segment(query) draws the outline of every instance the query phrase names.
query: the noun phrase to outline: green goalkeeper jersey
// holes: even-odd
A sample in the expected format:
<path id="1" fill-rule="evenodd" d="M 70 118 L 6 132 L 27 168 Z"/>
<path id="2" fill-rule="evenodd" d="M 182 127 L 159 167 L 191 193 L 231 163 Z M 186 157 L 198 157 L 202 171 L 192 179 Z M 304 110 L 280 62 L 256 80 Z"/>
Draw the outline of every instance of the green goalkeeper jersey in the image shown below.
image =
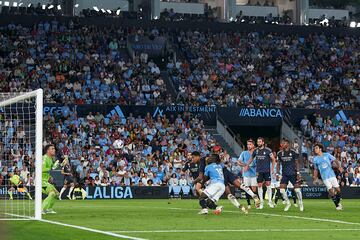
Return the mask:
<path id="1" fill-rule="evenodd" d="M 21 182 L 20 176 L 19 176 L 15 174 L 10 178 L 10 182 L 15 185 L 18 186 Z"/>
<path id="2" fill-rule="evenodd" d="M 43 155 L 42 172 L 42 181 L 44 182 L 48 182 L 51 176 L 50 175 L 50 171 L 52 168 L 54 164 L 53 159 L 47 155 L 45 155 L 47 154 Z"/>

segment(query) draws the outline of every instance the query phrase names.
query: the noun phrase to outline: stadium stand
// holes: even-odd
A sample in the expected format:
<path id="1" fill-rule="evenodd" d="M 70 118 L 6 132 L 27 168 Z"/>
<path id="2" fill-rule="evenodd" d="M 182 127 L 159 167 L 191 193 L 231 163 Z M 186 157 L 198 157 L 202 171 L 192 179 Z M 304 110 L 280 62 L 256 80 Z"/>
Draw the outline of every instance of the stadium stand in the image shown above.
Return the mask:
<path id="1" fill-rule="evenodd" d="M 339 36 L 314 33 L 303 37 L 294 34 L 286 36 L 278 33 L 241 32 L 224 32 L 218 33 L 189 30 L 172 31 L 137 28 L 105 28 L 77 25 L 70 21 L 67 25 L 54 20 L 50 22 L 40 22 L 31 28 L 13 24 L 1 27 L 0 82 L 2 91 L 26 91 L 41 87 L 45 89 L 45 103 L 85 104 L 154 105 L 189 104 L 193 106 L 248 107 L 277 107 L 343 109 L 352 109 L 359 106 L 359 72 L 358 62 L 359 48 L 355 36 Z M 76 112 L 70 108 L 60 116 L 46 115 L 46 142 L 55 142 L 61 156 L 68 155 L 79 176 L 86 185 L 165 185 L 176 186 L 183 178 L 187 185 L 192 182 L 188 175 L 182 176 L 180 170 L 188 157 L 186 153 L 200 149 L 204 155 L 211 151 L 211 147 L 218 144 L 210 134 L 204 130 L 205 126 L 197 116 L 180 116 L 169 119 L 162 117 L 155 119 L 149 114 L 145 119 L 128 117 L 125 124 L 115 114 L 107 123 L 104 115 L 89 113 L 86 118 L 77 117 Z M 343 166 L 347 171 L 338 176 L 343 185 L 359 185 L 359 138 L 355 136 L 359 130 L 359 119 L 337 122 L 317 116 L 316 120 L 300 126 L 306 137 L 302 151 L 311 162 L 311 145 L 315 142 L 321 142 L 342 161 Z M 153 60 L 137 56 L 132 59 L 125 51 L 128 35 L 149 35 L 149 33 L 165 36 L 176 49 L 178 58 L 169 60 L 166 69 L 159 67 Z M 3 167 L 0 181 L 4 180 L 8 171 L 24 171 L 21 175 L 26 176 L 26 169 L 33 166 L 32 157 L 20 154 L 24 149 L 16 150 L 10 154 L 15 164 Z M 167 70 L 170 79 L 177 91 L 177 97 L 168 94 L 161 70 Z M 124 150 L 116 150 L 114 144 L 120 138 L 123 142 Z M 236 174 L 240 174 L 239 166 L 229 164 Z M 21 135 L 21 125 L 11 130 Z M 28 176 L 30 186 L 33 177 Z M 14 123 L 4 123 L 8 127 Z"/>

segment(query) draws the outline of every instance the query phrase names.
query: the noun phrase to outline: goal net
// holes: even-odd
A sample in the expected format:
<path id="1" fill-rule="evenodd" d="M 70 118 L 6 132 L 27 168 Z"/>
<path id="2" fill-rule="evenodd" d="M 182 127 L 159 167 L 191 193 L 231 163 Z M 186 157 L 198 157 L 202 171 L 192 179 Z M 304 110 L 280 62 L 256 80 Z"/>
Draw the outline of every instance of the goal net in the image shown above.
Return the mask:
<path id="1" fill-rule="evenodd" d="M 41 203 L 42 199 L 41 186 L 42 146 L 43 96 L 43 91 L 40 89 L 35 91 L 26 93 L 0 93 L 0 177 L 0 219 L 41 219 Z"/>

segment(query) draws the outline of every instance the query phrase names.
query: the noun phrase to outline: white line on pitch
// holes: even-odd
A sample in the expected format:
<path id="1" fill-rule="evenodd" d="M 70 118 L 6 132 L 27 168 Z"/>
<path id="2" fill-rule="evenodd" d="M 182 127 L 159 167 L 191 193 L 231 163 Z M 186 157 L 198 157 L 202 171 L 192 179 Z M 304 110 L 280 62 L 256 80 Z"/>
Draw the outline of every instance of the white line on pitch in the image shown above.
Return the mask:
<path id="1" fill-rule="evenodd" d="M 10 219 L 4 218 L 0 218 L 0 221 L 28 221 L 32 219 L 12 219 L 8 218 Z"/>
<path id="2" fill-rule="evenodd" d="M 137 240 L 146 240 L 148 239 L 133 237 L 125 235 L 118 234 L 110 232 L 104 231 L 99 230 L 86 227 L 68 224 L 63 223 L 59 222 L 42 219 L 41 220 L 37 220 L 39 221 L 56 225 L 78 229 L 91 232 L 97 233 L 114 237 L 126 239 Z M 29 220 L 35 220 L 26 216 L 19 215 L 7 213 L 5 214 L 8 215 L 18 217 L 29 218 Z"/>
<path id="3" fill-rule="evenodd" d="M 64 226 L 82 230 L 88 231 L 101 234 L 107 235 L 119 238 L 129 239 L 136 240 L 147 240 L 143 238 L 132 237 L 130 236 L 117 234 L 105 231 L 103 231 L 86 227 L 79 226 L 75 225 L 67 224 L 59 222 L 47 220 L 42 219 L 41 222 L 49 223 L 51 224 Z"/>
<path id="4" fill-rule="evenodd" d="M 312 232 L 331 231 L 359 231 L 360 229 L 222 229 L 214 230 L 216 229 L 203 230 L 199 230 L 193 229 L 195 230 L 139 230 L 119 231 L 113 231 L 111 232 L 118 233 L 187 233 L 208 232 Z"/>
<path id="5" fill-rule="evenodd" d="M 360 225 L 360 223 L 354 222 L 350 222 L 338 220 L 330 219 L 319 218 L 305 217 L 301 216 L 285 215 L 278 214 L 264 213 L 256 213 L 252 212 L 248 214 L 251 215 L 260 215 L 276 217 L 281 217 L 299 219 L 310 220 L 315 221 L 330 222 L 335 223 L 339 223 L 353 225 Z M 174 208 L 169 208 L 167 209 L 176 210 L 183 210 L 181 211 L 187 210 L 194 211 L 200 209 L 192 209 Z M 223 212 L 239 213 L 239 211 L 225 210 Z"/>
<path id="6" fill-rule="evenodd" d="M 317 221 L 328 222 L 337 223 L 353 225 L 360 225 L 360 223 L 353 222 L 349 222 L 340 220 L 329 219 L 319 218 L 305 217 L 301 216 L 283 215 L 279 214 L 263 213 L 250 213 L 252 214 L 259 215 L 270 216 L 279 217 L 290 218 L 299 219 L 310 220 Z"/>
<path id="7" fill-rule="evenodd" d="M 354 222 L 349 222 L 340 220 L 332 219 L 320 218 L 316 218 L 300 216 L 289 215 L 275 214 L 268 213 L 254 212 L 250 212 L 249 215 L 259 215 L 276 217 L 280 217 L 298 219 L 308 220 L 324 222 L 338 223 L 352 225 L 360 225 L 360 223 Z M 116 208 L 143 208 L 150 209 L 148 208 L 157 209 L 180 210 L 181 211 L 199 211 L 199 209 L 189 208 L 166 207 L 161 207 L 143 206 L 123 205 L 118 205 L 120 206 L 116 206 Z M 240 211 L 229 210 L 225 210 L 222 212 L 236 213 L 240 213 Z M 83 207 L 87 207 L 89 206 L 85 206 Z"/>

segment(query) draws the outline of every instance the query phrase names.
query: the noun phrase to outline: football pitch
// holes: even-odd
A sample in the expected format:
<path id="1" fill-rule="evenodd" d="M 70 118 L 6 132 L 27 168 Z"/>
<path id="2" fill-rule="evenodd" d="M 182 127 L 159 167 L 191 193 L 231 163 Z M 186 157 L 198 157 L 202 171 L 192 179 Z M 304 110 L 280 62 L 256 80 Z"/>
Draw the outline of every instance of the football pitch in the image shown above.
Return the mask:
<path id="1" fill-rule="evenodd" d="M 292 206 L 288 212 L 283 212 L 284 205 L 280 202 L 274 210 L 265 205 L 263 210 L 251 209 L 247 216 L 242 213 L 230 204 L 229 200 L 221 200 L 220 204 L 224 206 L 224 212 L 220 215 L 215 215 L 211 212 L 207 215 L 198 215 L 199 208 L 197 200 L 173 200 L 121 200 L 57 201 L 54 208 L 58 214 L 47 215 L 43 217 L 44 221 L 1 221 L 0 223 L 7 233 L 0 239 L 13 240 L 61 240 L 130 239 L 138 240 L 147 239 L 155 240 L 168 239 L 189 239 L 196 240 L 200 239 L 215 240 L 244 239 L 327 239 L 360 239 L 360 205 L 358 200 L 343 200 L 344 211 L 336 211 L 333 204 L 330 200 L 304 200 L 305 212 L 299 212 L 298 208 Z"/>

